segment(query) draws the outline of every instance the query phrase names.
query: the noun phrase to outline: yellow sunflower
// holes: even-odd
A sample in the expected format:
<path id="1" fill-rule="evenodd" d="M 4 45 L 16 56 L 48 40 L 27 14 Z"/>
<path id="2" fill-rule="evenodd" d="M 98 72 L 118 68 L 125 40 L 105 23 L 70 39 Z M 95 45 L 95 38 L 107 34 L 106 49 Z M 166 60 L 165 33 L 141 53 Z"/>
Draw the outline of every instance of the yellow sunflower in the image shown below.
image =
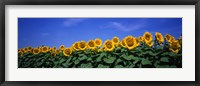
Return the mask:
<path id="1" fill-rule="evenodd" d="M 126 38 L 122 39 L 121 43 L 119 44 L 123 47 L 126 48 L 125 39 Z"/>
<path id="2" fill-rule="evenodd" d="M 113 42 L 115 46 L 119 46 L 120 42 L 119 38 L 115 36 L 114 38 L 113 36 L 112 42 Z"/>
<path id="3" fill-rule="evenodd" d="M 56 50 L 56 47 L 54 45 L 53 50 Z"/>
<path id="4" fill-rule="evenodd" d="M 139 38 L 140 43 L 141 42 L 143 41 L 143 37 L 141 35 Z"/>
<path id="5" fill-rule="evenodd" d="M 79 50 L 79 42 L 75 42 L 72 46 L 72 49 L 75 50 Z"/>
<path id="6" fill-rule="evenodd" d="M 147 43 L 152 42 L 153 38 L 151 33 L 147 32 L 145 32 L 143 36 L 143 39 L 146 44 L 149 44 Z"/>
<path id="7" fill-rule="evenodd" d="M 96 46 L 99 47 L 102 45 L 102 40 L 98 38 L 96 38 L 95 41 Z"/>
<path id="8" fill-rule="evenodd" d="M 70 48 L 66 48 L 63 50 L 63 54 L 66 56 L 70 56 L 72 53 L 72 49 Z"/>
<path id="9" fill-rule="evenodd" d="M 60 50 L 55 50 L 55 51 L 57 54 L 60 53 Z"/>
<path id="10" fill-rule="evenodd" d="M 38 48 L 34 48 L 33 51 L 34 54 L 39 54 L 40 53 L 40 49 Z"/>
<path id="11" fill-rule="evenodd" d="M 174 37 L 168 34 L 166 34 L 165 38 L 167 41 L 167 42 L 171 43 L 176 39 Z"/>
<path id="12" fill-rule="evenodd" d="M 51 51 L 51 55 L 55 57 L 57 54 L 54 50 L 52 53 Z"/>
<path id="13" fill-rule="evenodd" d="M 81 50 L 85 50 L 87 47 L 87 43 L 84 41 L 80 41 L 78 44 L 79 49 Z"/>
<path id="14" fill-rule="evenodd" d="M 32 47 L 28 47 L 28 52 L 31 52 Z"/>
<path id="15" fill-rule="evenodd" d="M 140 38 L 136 38 L 136 47 L 140 45 Z"/>
<path id="16" fill-rule="evenodd" d="M 135 38 L 132 36 L 128 36 L 125 38 L 125 42 L 126 48 L 128 48 L 130 50 L 134 49 L 136 46 L 137 45 L 136 38 Z"/>
<path id="17" fill-rule="evenodd" d="M 181 45 L 180 45 L 178 40 L 174 40 L 174 41 L 170 43 L 170 47 L 169 50 L 173 52 L 178 53 L 180 49 Z"/>
<path id="18" fill-rule="evenodd" d="M 28 52 L 29 51 L 27 47 L 23 48 L 24 53 Z"/>
<path id="19" fill-rule="evenodd" d="M 156 35 L 156 39 L 159 44 L 162 44 L 164 41 L 163 35 L 161 33 L 157 32 L 156 31 L 155 37 Z"/>
<path id="20" fill-rule="evenodd" d="M 63 46 L 62 44 L 60 47 L 60 50 L 64 50 L 65 48 L 64 44 Z"/>
<path id="21" fill-rule="evenodd" d="M 150 43 L 145 43 L 150 47 L 152 47 L 154 43 L 155 42 L 148 42 Z"/>
<path id="22" fill-rule="evenodd" d="M 106 40 L 104 43 L 104 47 L 106 51 L 111 51 L 115 48 L 114 43 L 110 40 Z"/>
<path id="23" fill-rule="evenodd" d="M 88 43 L 88 48 L 93 50 L 96 49 L 96 45 L 94 41 L 95 40 L 89 40 Z"/>
<path id="24" fill-rule="evenodd" d="M 49 48 L 47 46 L 43 46 L 45 47 L 42 47 L 42 52 L 44 52 L 45 53 L 49 51 Z"/>

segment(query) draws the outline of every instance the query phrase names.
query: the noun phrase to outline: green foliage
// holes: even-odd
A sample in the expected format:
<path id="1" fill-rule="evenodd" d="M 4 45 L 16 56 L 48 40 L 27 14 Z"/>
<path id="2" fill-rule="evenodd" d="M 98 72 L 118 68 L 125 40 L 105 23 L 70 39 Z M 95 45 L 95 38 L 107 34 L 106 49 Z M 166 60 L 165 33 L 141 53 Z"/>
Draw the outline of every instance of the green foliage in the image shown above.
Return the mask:
<path id="1" fill-rule="evenodd" d="M 64 56 L 62 52 L 56 55 L 57 56 L 52 56 L 50 52 L 45 53 L 33 54 L 28 52 L 23 54 L 22 56 L 18 55 L 18 67 L 21 68 L 181 68 L 182 66 L 182 54 L 181 52 L 177 53 L 170 52 L 168 48 L 170 47 L 168 46 L 159 46 L 149 47 L 145 45 L 141 45 L 132 50 L 128 50 L 128 49 L 122 47 L 118 47 L 114 49 L 114 50 L 110 52 L 106 51 L 101 51 L 101 52 L 89 50 L 81 51 L 73 51 L 72 55 L 68 56 Z"/>

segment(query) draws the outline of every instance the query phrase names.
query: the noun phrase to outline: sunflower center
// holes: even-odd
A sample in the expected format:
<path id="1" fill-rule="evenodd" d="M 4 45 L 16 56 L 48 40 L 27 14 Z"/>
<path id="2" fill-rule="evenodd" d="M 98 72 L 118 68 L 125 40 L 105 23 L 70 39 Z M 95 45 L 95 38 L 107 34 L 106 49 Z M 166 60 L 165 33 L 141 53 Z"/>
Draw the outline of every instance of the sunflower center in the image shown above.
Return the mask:
<path id="1" fill-rule="evenodd" d="M 106 44 L 107 48 L 112 48 L 112 43 L 111 42 L 107 42 Z"/>
<path id="2" fill-rule="evenodd" d="M 129 46 L 133 46 L 134 44 L 133 40 L 127 40 L 127 45 Z"/>
<path id="3" fill-rule="evenodd" d="M 85 43 L 81 42 L 80 45 L 81 48 L 84 48 L 85 47 Z"/>
<path id="4" fill-rule="evenodd" d="M 70 50 L 68 49 L 66 49 L 65 52 L 68 56 L 70 54 Z"/>
<path id="5" fill-rule="evenodd" d="M 96 44 L 99 45 L 100 45 L 100 41 L 96 41 Z"/>
<path id="6" fill-rule="evenodd" d="M 92 47 L 94 47 L 94 43 L 93 42 L 89 42 L 89 46 Z"/>
<path id="7" fill-rule="evenodd" d="M 118 42 L 118 39 L 115 38 L 113 41 L 116 43 Z"/>

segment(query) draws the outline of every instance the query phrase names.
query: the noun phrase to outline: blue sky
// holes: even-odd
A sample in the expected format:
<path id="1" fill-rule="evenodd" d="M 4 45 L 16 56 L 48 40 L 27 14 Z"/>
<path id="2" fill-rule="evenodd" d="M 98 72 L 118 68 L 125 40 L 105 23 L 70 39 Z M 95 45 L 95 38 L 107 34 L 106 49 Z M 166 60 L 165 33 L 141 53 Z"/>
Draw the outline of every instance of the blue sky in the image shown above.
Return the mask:
<path id="1" fill-rule="evenodd" d="M 83 40 L 87 41 L 91 39 L 99 38 L 103 40 L 104 41 L 108 39 L 112 39 L 115 35 L 121 39 L 125 37 L 126 36 L 131 35 L 135 37 L 137 37 L 141 36 L 147 31 L 153 34 L 154 36 L 155 32 L 159 32 L 163 34 L 164 35 L 168 33 L 177 38 L 182 34 L 182 18 L 18 18 L 18 48 L 21 48 L 29 46 L 36 47 L 43 45 L 52 47 L 54 46 L 58 47 L 63 44 L 67 47 L 70 47 L 74 42 Z"/>

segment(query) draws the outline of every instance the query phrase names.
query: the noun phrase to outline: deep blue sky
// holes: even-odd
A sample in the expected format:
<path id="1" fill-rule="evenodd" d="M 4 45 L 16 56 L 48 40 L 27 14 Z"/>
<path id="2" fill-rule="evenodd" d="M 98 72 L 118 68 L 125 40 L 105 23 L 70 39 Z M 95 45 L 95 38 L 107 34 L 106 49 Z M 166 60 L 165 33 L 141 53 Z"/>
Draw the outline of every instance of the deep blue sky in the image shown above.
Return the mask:
<path id="1" fill-rule="evenodd" d="M 142 35 L 147 31 L 152 33 L 154 36 L 155 32 L 160 32 L 164 35 L 163 36 L 167 33 L 171 34 L 172 35 L 176 38 L 180 38 L 179 37 L 182 33 L 182 18 L 18 18 L 18 48 L 21 48 L 29 46 L 35 47 L 39 46 L 44 45 L 52 47 L 54 46 L 58 47 L 62 44 L 66 46 L 66 47 L 70 47 L 74 42 L 83 40 L 87 41 L 91 39 L 99 38 L 103 40 L 104 41 L 107 39 L 111 39 L 115 36 L 117 36 L 121 39 L 125 37 L 126 36 L 131 35 L 135 37 L 138 37 Z"/>

